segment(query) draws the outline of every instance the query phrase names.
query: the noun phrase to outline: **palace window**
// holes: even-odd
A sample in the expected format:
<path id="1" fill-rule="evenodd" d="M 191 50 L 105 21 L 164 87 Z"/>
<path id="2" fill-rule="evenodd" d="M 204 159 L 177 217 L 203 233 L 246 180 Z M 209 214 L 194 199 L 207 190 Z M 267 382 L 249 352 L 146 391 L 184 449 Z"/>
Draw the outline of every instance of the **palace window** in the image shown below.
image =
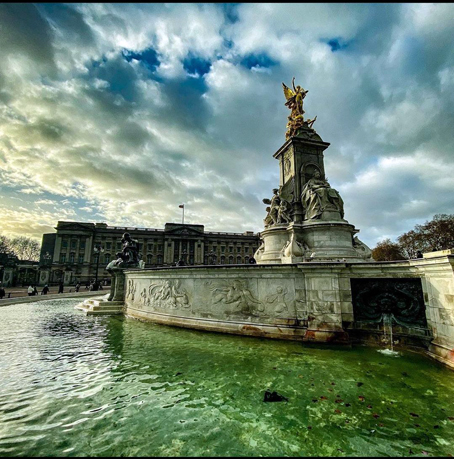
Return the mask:
<path id="1" fill-rule="evenodd" d="M 76 249 L 77 244 L 77 240 L 71 240 L 71 249 L 74 249 L 72 250 Z"/>
<path id="2" fill-rule="evenodd" d="M 241 251 L 241 246 L 238 246 L 237 248 L 237 252 L 240 253 Z"/>
<path id="3" fill-rule="evenodd" d="M 61 253 L 60 256 L 60 263 L 65 263 L 66 261 L 66 255 L 65 253 Z"/>
<path id="4" fill-rule="evenodd" d="M 146 258 L 147 260 L 147 264 L 150 264 L 148 265 L 152 264 L 152 262 L 153 256 L 150 254 L 148 254 Z"/>
<path id="5" fill-rule="evenodd" d="M 69 256 L 69 263 L 74 263 L 75 259 L 75 253 L 71 252 Z"/>
<path id="6" fill-rule="evenodd" d="M 104 255 L 104 261 L 107 265 L 110 261 L 111 255 L 107 253 L 107 254 Z"/>
<path id="7" fill-rule="evenodd" d="M 85 248 L 85 240 L 81 240 L 79 246 L 80 250 L 84 250 Z"/>
<path id="8" fill-rule="evenodd" d="M 231 256 L 229 258 L 229 264 L 234 264 L 234 258 L 235 257 Z"/>
<path id="9" fill-rule="evenodd" d="M 231 245 L 229 248 L 229 253 L 233 253 L 233 248 Z"/>
<path id="10" fill-rule="evenodd" d="M 68 241 L 65 239 L 63 239 L 62 242 L 62 248 L 67 248 L 68 246 Z"/>
<path id="11" fill-rule="evenodd" d="M 242 264 L 242 260 L 241 256 L 238 256 L 237 259 L 237 264 Z"/>
<path id="12" fill-rule="evenodd" d="M 79 255 L 78 259 L 78 263 L 81 264 L 83 264 L 84 260 L 84 256 L 83 255 Z"/>
<path id="13" fill-rule="evenodd" d="M 111 242 L 106 242 L 106 250 L 111 250 L 112 244 Z"/>

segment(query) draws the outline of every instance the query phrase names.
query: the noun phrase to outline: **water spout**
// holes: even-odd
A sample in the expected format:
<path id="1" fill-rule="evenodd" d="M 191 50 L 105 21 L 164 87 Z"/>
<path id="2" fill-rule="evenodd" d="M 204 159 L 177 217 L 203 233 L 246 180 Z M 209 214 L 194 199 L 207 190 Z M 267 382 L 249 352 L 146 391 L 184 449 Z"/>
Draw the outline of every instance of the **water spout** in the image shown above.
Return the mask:
<path id="1" fill-rule="evenodd" d="M 393 319 L 391 314 L 383 314 L 383 323 L 384 341 L 386 345 L 387 339 L 389 337 L 390 346 L 390 350 L 393 351 L 393 346 L 392 325 L 392 321 Z"/>
<path id="2" fill-rule="evenodd" d="M 384 313 L 382 317 L 383 317 L 383 342 L 387 345 L 389 340 L 389 347 L 386 349 L 378 351 L 384 354 L 387 355 L 397 356 L 401 354 L 393 350 L 393 333 L 392 329 L 393 315 L 389 313 Z"/>

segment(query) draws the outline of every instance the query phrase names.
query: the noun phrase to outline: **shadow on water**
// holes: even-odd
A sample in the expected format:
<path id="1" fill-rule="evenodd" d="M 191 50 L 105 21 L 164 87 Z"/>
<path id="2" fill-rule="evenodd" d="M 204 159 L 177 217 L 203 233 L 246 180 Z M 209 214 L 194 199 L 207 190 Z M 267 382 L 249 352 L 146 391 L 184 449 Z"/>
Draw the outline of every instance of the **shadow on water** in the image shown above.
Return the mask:
<path id="1" fill-rule="evenodd" d="M 153 324 L 122 317 L 87 317 L 73 309 L 74 300 L 42 305 L 23 304 L 8 309 L 0 325 L 0 369 L 4 376 L 0 394 L 0 455 L 181 456 L 368 456 L 449 455 L 454 444 L 454 373 L 419 354 L 402 351 L 399 358 L 390 357 L 365 346 L 326 346 L 202 332 Z M 267 390 L 282 395 L 281 402 L 264 403 L 264 395 Z"/>

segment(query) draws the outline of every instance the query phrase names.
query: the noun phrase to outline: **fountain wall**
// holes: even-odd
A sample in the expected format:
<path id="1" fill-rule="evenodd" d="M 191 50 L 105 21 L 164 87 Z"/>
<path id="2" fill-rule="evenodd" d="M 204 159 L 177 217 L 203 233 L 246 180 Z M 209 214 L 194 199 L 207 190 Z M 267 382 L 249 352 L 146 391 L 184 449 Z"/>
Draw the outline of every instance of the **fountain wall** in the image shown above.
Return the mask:
<path id="1" fill-rule="evenodd" d="M 131 270 L 125 272 L 125 311 L 127 315 L 163 324 L 227 333 L 314 342 L 349 343 L 357 341 L 371 342 L 383 336 L 383 316 L 387 314 L 394 318 L 393 327 L 394 338 L 402 344 L 426 349 L 429 354 L 449 365 L 454 364 L 454 250 L 425 254 L 425 258 L 398 262 L 313 262 L 283 265 L 237 265 Z"/>

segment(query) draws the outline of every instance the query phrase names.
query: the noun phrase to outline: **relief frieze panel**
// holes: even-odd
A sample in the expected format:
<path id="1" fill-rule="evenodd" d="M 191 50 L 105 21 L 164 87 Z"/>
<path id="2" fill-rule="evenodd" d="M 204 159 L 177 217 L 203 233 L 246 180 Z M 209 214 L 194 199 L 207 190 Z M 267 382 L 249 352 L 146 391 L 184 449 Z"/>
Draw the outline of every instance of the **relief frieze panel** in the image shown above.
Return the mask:
<path id="1" fill-rule="evenodd" d="M 138 307 L 168 310 L 186 310 L 191 308 L 190 297 L 187 290 L 181 286 L 179 280 L 163 280 L 158 282 L 153 282 L 143 288 L 141 285 L 140 293 L 140 297 L 136 303 Z M 131 300 L 134 301 L 135 285 L 134 288 Z M 129 291 L 129 284 L 130 280 L 128 282 L 128 293 Z"/>

